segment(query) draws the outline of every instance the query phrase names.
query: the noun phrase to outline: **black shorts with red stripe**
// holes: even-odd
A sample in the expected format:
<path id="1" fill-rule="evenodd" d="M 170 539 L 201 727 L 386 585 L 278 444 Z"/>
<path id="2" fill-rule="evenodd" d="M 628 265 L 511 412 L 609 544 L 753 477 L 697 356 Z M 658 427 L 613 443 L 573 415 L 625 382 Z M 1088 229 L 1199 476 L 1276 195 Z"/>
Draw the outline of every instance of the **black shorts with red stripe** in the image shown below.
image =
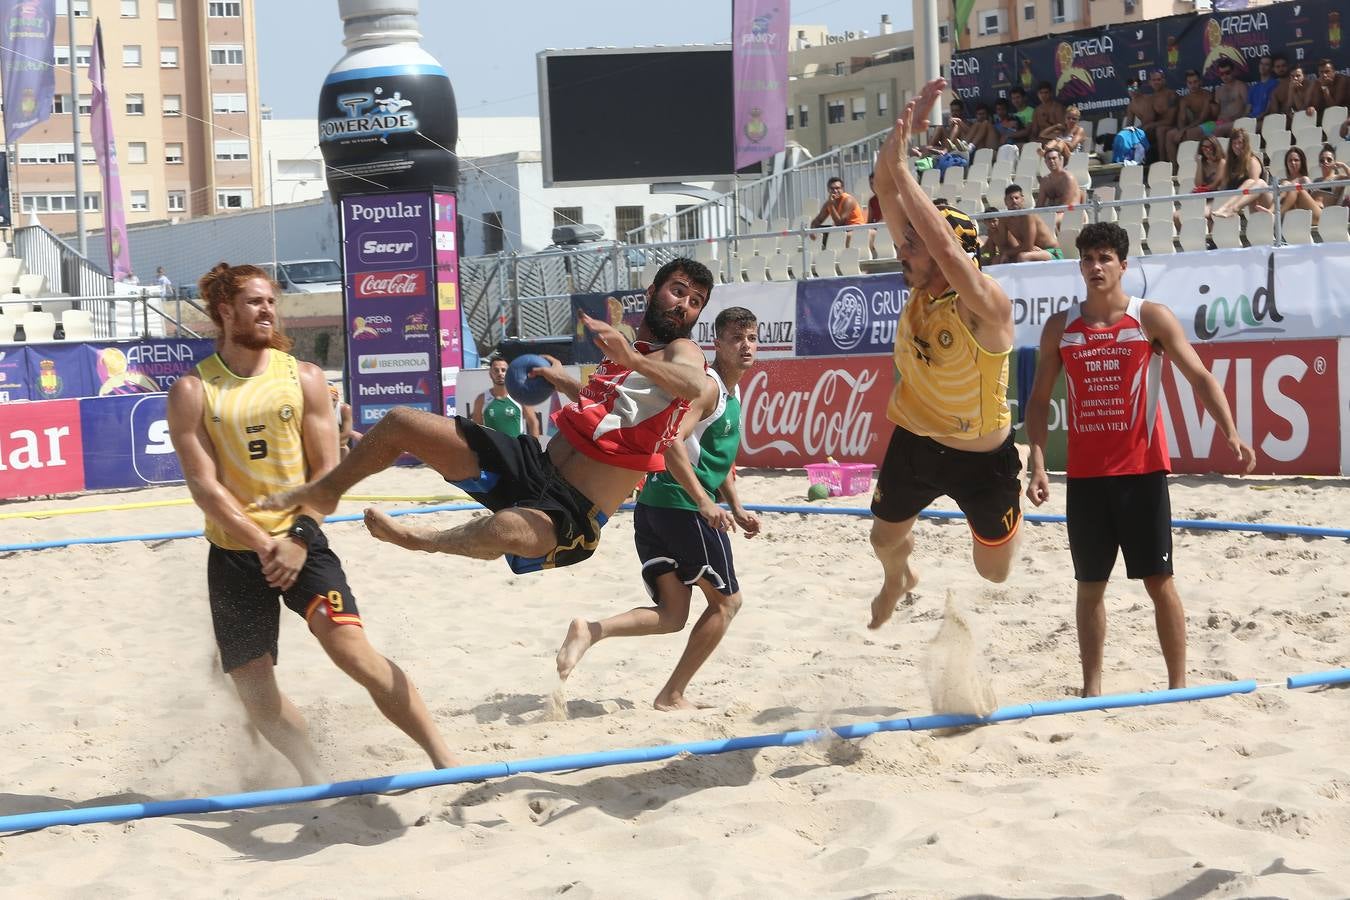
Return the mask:
<path id="1" fill-rule="evenodd" d="M 227 550 L 211 544 L 207 564 L 208 592 L 213 625 L 223 670 L 228 672 L 252 660 L 270 654 L 274 662 L 278 659 L 278 639 L 280 620 L 280 601 L 307 621 L 315 614 L 324 615 L 337 624 L 361 625 L 360 614 L 340 561 L 320 530 L 310 545 L 307 559 L 292 587 L 283 592 L 267 584 L 258 554 L 248 551 Z"/>

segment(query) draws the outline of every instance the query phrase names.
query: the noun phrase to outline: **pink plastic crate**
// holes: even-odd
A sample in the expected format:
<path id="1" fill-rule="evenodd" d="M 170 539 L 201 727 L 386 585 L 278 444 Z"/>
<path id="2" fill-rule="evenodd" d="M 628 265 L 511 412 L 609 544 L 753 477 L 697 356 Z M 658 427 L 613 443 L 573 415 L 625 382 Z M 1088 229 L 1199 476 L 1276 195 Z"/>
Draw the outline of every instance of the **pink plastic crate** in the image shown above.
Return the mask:
<path id="1" fill-rule="evenodd" d="M 850 496 L 870 492 L 874 465 L 862 463 L 817 463 L 805 465 L 811 485 L 822 483 L 827 485 L 831 496 Z"/>

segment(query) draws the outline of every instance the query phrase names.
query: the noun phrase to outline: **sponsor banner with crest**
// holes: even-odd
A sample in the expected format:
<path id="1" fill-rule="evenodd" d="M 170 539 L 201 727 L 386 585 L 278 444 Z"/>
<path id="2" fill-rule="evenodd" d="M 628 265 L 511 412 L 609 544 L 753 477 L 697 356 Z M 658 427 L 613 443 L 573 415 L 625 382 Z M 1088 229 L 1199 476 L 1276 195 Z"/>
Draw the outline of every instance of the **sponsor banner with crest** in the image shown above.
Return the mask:
<path id="1" fill-rule="evenodd" d="M 214 351 L 214 341 L 209 339 L 177 339 L 167 338 L 128 342 L 82 342 L 11 345 L 0 351 L 0 403 L 162 392 Z"/>
<path id="2" fill-rule="evenodd" d="M 890 354 L 893 348 L 898 317 L 909 292 L 903 277 L 896 272 L 868 276 L 800 281 L 796 283 L 797 297 L 797 329 L 796 352 L 798 356 L 830 356 L 843 354 L 860 355 Z"/>

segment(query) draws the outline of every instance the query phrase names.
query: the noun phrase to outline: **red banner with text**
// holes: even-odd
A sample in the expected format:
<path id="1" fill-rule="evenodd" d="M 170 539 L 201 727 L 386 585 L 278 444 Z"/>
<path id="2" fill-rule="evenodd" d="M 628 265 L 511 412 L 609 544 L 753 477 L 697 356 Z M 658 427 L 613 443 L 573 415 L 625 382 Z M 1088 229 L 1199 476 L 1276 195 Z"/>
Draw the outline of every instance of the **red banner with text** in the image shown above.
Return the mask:
<path id="1" fill-rule="evenodd" d="M 85 487 L 81 422 L 78 399 L 0 405 L 0 497 L 6 498 L 82 491 Z"/>

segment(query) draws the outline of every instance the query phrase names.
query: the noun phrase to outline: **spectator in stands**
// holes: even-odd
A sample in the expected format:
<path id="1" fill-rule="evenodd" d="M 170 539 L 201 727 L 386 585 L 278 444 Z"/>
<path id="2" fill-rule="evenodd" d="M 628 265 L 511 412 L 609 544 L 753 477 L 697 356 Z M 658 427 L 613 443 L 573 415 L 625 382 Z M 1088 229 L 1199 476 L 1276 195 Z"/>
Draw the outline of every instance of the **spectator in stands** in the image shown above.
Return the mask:
<path id="1" fill-rule="evenodd" d="M 1009 102 L 1000 98 L 994 105 L 994 127 L 1000 144 L 1015 144 L 1018 131 L 1022 127 L 1020 121 L 1012 114 Z"/>
<path id="2" fill-rule="evenodd" d="M 1201 138 L 1197 148 L 1195 172 L 1192 193 L 1207 193 L 1221 189 L 1224 167 L 1224 154 L 1222 146 L 1214 135 Z"/>
<path id="3" fill-rule="evenodd" d="M 1276 79 L 1276 84 L 1270 91 L 1268 102 L 1262 113 L 1263 116 L 1285 111 L 1289 104 L 1289 94 L 1292 89 L 1291 78 L 1291 68 L 1288 58 L 1283 54 L 1275 54 L 1273 58 L 1273 72 Z"/>
<path id="4" fill-rule="evenodd" d="M 1315 115 L 1314 103 L 1319 93 L 1316 82 L 1311 82 L 1307 79 L 1302 65 L 1296 63 L 1291 66 L 1288 84 L 1283 92 L 1278 88 L 1272 96 L 1272 105 L 1268 113 L 1284 113 L 1286 117 L 1286 127 L 1292 120 L 1294 115 L 1304 111 Z"/>
<path id="5" fill-rule="evenodd" d="M 1178 98 L 1176 92 L 1167 86 L 1164 74 L 1161 70 L 1154 69 L 1149 75 L 1150 93 L 1145 96 L 1145 103 L 1140 105 L 1139 114 L 1141 121 L 1140 126 L 1147 136 L 1152 152 L 1161 155 L 1167 132 L 1175 125 L 1178 112 Z"/>
<path id="6" fill-rule="evenodd" d="M 845 192 L 842 178 L 836 176 L 830 178 L 827 183 L 828 198 L 817 215 L 810 223 L 809 228 L 820 228 L 828 218 L 835 226 L 866 224 L 866 214 L 855 198 Z M 848 247 L 851 242 L 852 232 L 844 232 L 844 246 Z M 828 246 L 828 235 L 826 235 L 822 246 Z M 812 234 L 811 239 L 816 241 L 816 235 Z"/>
<path id="7" fill-rule="evenodd" d="M 1186 72 L 1187 92 L 1178 105 L 1175 126 L 1165 130 L 1165 144 L 1160 150 L 1161 159 L 1176 164 L 1179 145 L 1184 140 L 1198 140 L 1205 136 L 1215 133 L 1217 108 L 1213 94 L 1204 86 L 1200 73 L 1193 68 Z M 1229 69 L 1231 79 L 1231 63 Z"/>
<path id="8" fill-rule="evenodd" d="M 1025 90 L 1018 85 L 1010 89 L 1009 96 L 1011 103 L 1011 114 L 1019 124 L 1017 129 L 1012 136 L 1012 142 L 1020 146 L 1030 139 L 1031 131 L 1030 127 L 1034 109 L 1029 105 Z"/>
<path id="9" fill-rule="evenodd" d="M 156 270 L 156 284 L 160 289 L 162 298 L 171 298 L 174 294 L 173 284 L 165 272 L 164 267 L 160 266 Z"/>
<path id="10" fill-rule="evenodd" d="M 1350 106 L 1350 79 L 1338 73 L 1332 60 L 1324 58 L 1318 62 L 1317 69 L 1318 76 L 1313 94 L 1313 104 L 1319 112 L 1333 106 Z"/>
<path id="11" fill-rule="evenodd" d="M 1126 80 L 1126 89 L 1129 100 L 1127 107 L 1121 121 L 1121 127 L 1127 127 L 1133 125 L 1141 127 L 1150 114 L 1152 99 L 1150 94 L 1140 92 L 1138 79 L 1131 77 Z"/>
<path id="12" fill-rule="evenodd" d="M 1067 170 L 1068 152 L 1066 144 L 1062 141 L 1055 140 L 1044 143 L 1041 152 L 1049 173 L 1039 180 L 1038 205 L 1044 207 L 1082 204 L 1086 199 L 1086 195 L 1073 174 Z M 1064 211 L 1057 211 L 1055 215 L 1056 227 L 1062 220 Z"/>
<path id="13" fill-rule="evenodd" d="M 985 249 L 990 262 L 994 264 L 1063 259 L 1056 234 L 1039 215 L 1027 214 L 1019 216 L 1005 216 L 989 220 L 988 236 Z M 1005 191 L 1005 204 L 1008 210 L 1020 210 L 1025 208 L 1025 196 L 1021 187 L 1016 184 L 1009 184 Z"/>
<path id="14" fill-rule="evenodd" d="M 1224 163 L 1222 189 L 1251 191 L 1266 187 L 1267 183 L 1262 177 L 1263 168 L 1259 157 L 1252 152 L 1251 139 L 1245 129 L 1237 128 L 1232 133 Z M 1273 202 L 1269 194 L 1264 192 L 1253 192 L 1226 198 L 1220 206 L 1214 209 L 1212 215 L 1218 217 L 1227 217 L 1235 215 L 1245 207 L 1250 206 L 1270 212 Z"/>
<path id="15" fill-rule="evenodd" d="M 929 144 L 920 149 L 918 155 L 939 155 L 950 152 L 964 153 L 968 139 L 967 133 L 969 129 L 965 116 L 964 102 L 959 98 L 955 98 L 951 101 L 949 115 L 944 118 L 943 122 L 932 129 Z"/>
<path id="16" fill-rule="evenodd" d="M 1271 55 L 1267 54 L 1261 56 L 1258 61 L 1258 79 L 1248 86 L 1247 95 L 1249 115 L 1258 119 L 1265 114 L 1272 93 L 1281 81 L 1274 73 L 1274 59 Z"/>
<path id="17" fill-rule="evenodd" d="M 976 150 L 981 149 L 996 150 L 1001 141 L 993 121 L 989 104 L 981 103 L 976 107 L 974 120 L 966 137 Z"/>
<path id="18" fill-rule="evenodd" d="M 1322 176 L 1314 180 L 1315 183 L 1334 181 L 1350 180 L 1350 164 L 1336 160 L 1334 148 L 1328 143 L 1323 146 L 1317 157 Z M 1315 197 L 1322 207 L 1347 204 L 1347 188 L 1344 186 L 1331 188 L 1313 190 Z"/>
<path id="19" fill-rule="evenodd" d="M 1052 85 L 1047 81 L 1043 81 L 1037 87 L 1038 104 L 1033 112 L 1030 124 L 1030 133 L 1035 140 L 1046 140 L 1045 132 L 1049 129 L 1057 126 L 1062 130 L 1066 123 L 1066 112 L 1064 106 L 1054 99 Z"/>
<path id="20" fill-rule="evenodd" d="M 1062 124 L 1051 125 L 1042 131 L 1039 139 L 1043 142 L 1054 140 L 1058 140 L 1065 144 L 1065 149 L 1067 153 L 1079 152 L 1088 149 L 1086 133 L 1080 124 L 1081 118 L 1081 112 L 1078 106 L 1071 105 L 1065 108 L 1064 120 Z"/>
<path id="21" fill-rule="evenodd" d="M 1282 190 L 1280 196 L 1280 205 L 1282 217 L 1293 209 L 1305 209 L 1310 211 L 1314 226 L 1319 221 L 1322 205 L 1305 186 L 1312 183 L 1305 154 L 1301 147 L 1291 146 L 1286 151 L 1284 156 L 1286 176 L 1278 181 L 1280 186 L 1294 189 Z"/>
<path id="22" fill-rule="evenodd" d="M 1223 137 L 1229 137 L 1237 119 L 1247 116 L 1250 110 L 1247 85 L 1236 79 L 1235 69 L 1231 61 L 1225 59 L 1219 62 L 1217 68 L 1221 84 L 1214 90 L 1214 97 L 1217 107 L 1214 134 Z"/>

